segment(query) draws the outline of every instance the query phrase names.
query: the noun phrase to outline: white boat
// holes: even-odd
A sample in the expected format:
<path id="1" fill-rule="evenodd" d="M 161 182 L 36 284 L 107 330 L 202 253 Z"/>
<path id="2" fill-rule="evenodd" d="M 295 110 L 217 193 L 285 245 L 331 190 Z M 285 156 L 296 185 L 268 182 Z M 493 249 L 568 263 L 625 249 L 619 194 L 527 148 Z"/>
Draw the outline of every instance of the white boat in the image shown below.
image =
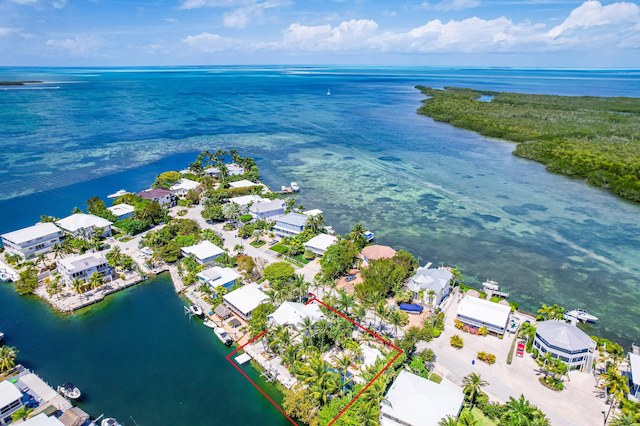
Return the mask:
<path id="1" fill-rule="evenodd" d="M 201 307 L 197 305 L 191 305 L 189 309 L 194 315 L 199 316 L 203 315 L 203 311 Z"/>
<path id="2" fill-rule="evenodd" d="M 569 311 L 566 315 L 566 316 L 577 319 L 581 321 L 588 322 L 594 322 L 598 320 L 598 318 L 594 316 L 589 314 L 586 310 L 582 309 L 574 309 L 576 310 Z"/>
<path id="3" fill-rule="evenodd" d="M 101 425 L 102 426 L 122 426 L 121 424 L 117 422 L 114 418 L 106 418 L 102 420 Z"/>
<path id="4" fill-rule="evenodd" d="M 215 329 L 214 327 L 214 331 L 219 340 L 226 345 L 231 345 L 232 341 L 231 337 L 228 335 L 224 329 L 220 327 L 216 327 Z"/>
<path id="5" fill-rule="evenodd" d="M 293 192 L 298 192 L 300 189 L 296 182 L 291 182 L 291 188 Z"/>
<path id="6" fill-rule="evenodd" d="M 3 340 L 5 335 L 3 334 L 5 333 L 0 332 L 0 341 Z"/>
<path id="7" fill-rule="evenodd" d="M 329 88 L 327 94 L 327 95 L 331 95 L 330 90 Z"/>
<path id="8" fill-rule="evenodd" d="M 112 199 L 118 198 L 119 197 L 128 193 L 128 191 L 122 189 L 113 194 L 108 195 L 107 198 Z"/>
<path id="9" fill-rule="evenodd" d="M 375 240 L 375 235 L 373 232 L 369 231 L 365 231 L 363 235 L 368 240 L 366 241 L 371 242 Z"/>
<path id="10" fill-rule="evenodd" d="M 68 382 L 59 387 L 58 385 L 58 392 L 62 394 L 64 396 L 70 399 L 77 399 L 81 397 L 81 391 L 75 386 L 72 383 Z"/>
<path id="11" fill-rule="evenodd" d="M 281 190 L 283 191 L 287 191 L 287 187 L 285 186 L 281 186 Z"/>
<path id="12" fill-rule="evenodd" d="M 209 319 L 205 319 L 203 323 L 206 326 L 213 329 L 217 328 L 217 326 L 215 322 Z"/>
<path id="13" fill-rule="evenodd" d="M 487 280 L 487 281 L 483 283 L 483 288 L 494 291 L 500 291 L 500 287 L 498 284 L 498 282 L 491 280 Z"/>

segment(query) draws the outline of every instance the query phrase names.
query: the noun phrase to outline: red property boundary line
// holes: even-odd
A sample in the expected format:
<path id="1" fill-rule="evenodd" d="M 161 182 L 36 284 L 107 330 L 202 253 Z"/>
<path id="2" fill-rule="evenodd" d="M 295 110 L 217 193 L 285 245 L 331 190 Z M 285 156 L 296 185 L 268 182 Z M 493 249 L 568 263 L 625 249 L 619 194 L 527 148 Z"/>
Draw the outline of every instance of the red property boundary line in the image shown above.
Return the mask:
<path id="1" fill-rule="evenodd" d="M 330 426 L 368 389 L 371 384 L 377 380 L 392 363 L 399 357 L 402 352 L 403 351 L 371 331 L 363 327 L 359 324 L 334 309 L 315 297 L 305 304 L 309 304 L 315 301 L 326 307 L 368 333 L 398 351 L 398 353 L 363 389 L 327 426 Z M 230 357 L 249 344 L 263 336 L 266 332 L 266 330 L 226 356 L 226 359 L 248 380 L 294 425 L 299 426 L 290 416 L 286 414 L 284 410 L 277 404 L 250 378 L 242 370 Z"/>

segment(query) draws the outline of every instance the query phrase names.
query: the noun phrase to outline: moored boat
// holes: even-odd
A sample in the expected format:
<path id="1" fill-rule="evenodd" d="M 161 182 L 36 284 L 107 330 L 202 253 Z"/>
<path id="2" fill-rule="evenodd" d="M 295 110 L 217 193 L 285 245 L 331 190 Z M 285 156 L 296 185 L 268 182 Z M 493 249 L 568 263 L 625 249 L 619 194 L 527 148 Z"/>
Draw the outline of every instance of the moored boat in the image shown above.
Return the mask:
<path id="1" fill-rule="evenodd" d="M 126 190 L 122 189 L 115 193 L 108 195 L 107 198 L 112 199 L 118 198 L 119 197 L 128 193 Z"/>
<path id="2" fill-rule="evenodd" d="M 566 316 L 572 318 L 578 319 L 579 321 L 590 322 L 594 322 L 598 320 L 596 316 L 589 314 L 586 310 L 582 309 L 574 309 L 574 310 L 567 312 Z"/>
<path id="3" fill-rule="evenodd" d="M 215 329 L 214 327 L 214 331 L 219 340 L 226 345 L 231 345 L 232 341 L 231 337 L 228 335 L 224 329 L 220 327 L 216 327 Z"/>
<path id="4" fill-rule="evenodd" d="M 57 391 L 63 395 L 64 396 L 70 399 L 76 399 L 80 398 L 82 394 L 80 390 L 70 382 L 68 382 L 60 386 L 59 385 Z"/>
<path id="5" fill-rule="evenodd" d="M 213 321 L 209 319 L 205 319 L 203 323 L 206 326 L 213 329 L 217 328 L 217 326 L 214 321 Z"/>
<path id="6" fill-rule="evenodd" d="M 189 309 L 193 314 L 197 316 L 201 316 L 203 315 L 203 311 L 201 307 L 197 305 L 191 305 Z"/>
<path id="7" fill-rule="evenodd" d="M 293 192 L 298 192 L 300 189 L 297 183 L 295 182 L 291 182 L 291 188 Z"/>
<path id="8" fill-rule="evenodd" d="M 102 420 L 101 425 L 102 426 L 123 426 L 114 419 L 116 418 L 106 418 Z"/>
<path id="9" fill-rule="evenodd" d="M 367 242 L 371 242 L 375 240 L 375 234 L 371 231 L 367 231 L 369 230 L 365 231 L 363 235 L 367 240 Z"/>

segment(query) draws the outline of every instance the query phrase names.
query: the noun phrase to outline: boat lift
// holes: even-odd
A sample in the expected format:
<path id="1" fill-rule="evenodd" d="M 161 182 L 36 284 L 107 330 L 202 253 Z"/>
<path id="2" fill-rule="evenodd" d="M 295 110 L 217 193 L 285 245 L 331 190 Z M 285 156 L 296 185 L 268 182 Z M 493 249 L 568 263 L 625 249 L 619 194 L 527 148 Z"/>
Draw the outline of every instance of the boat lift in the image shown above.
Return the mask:
<path id="1" fill-rule="evenodd" d="M 184 312 L 189 318 L 190 319 L 195 315 L 188 306 L 184 306 Z"/>

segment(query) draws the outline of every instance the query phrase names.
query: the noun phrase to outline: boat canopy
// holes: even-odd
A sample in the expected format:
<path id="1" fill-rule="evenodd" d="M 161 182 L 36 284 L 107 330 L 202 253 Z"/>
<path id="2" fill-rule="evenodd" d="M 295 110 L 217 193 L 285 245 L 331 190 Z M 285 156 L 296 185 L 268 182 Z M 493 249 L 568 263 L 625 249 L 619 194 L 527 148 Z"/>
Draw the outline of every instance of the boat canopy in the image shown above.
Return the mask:
<path id="1" fill-rule="evenodd" d="M 402 303 L 400 306 L 400 309 L 405 311 L 414 312 L 422 312 L 423 310 L 423 308 L 421 306 L 413 304 Z"/>

